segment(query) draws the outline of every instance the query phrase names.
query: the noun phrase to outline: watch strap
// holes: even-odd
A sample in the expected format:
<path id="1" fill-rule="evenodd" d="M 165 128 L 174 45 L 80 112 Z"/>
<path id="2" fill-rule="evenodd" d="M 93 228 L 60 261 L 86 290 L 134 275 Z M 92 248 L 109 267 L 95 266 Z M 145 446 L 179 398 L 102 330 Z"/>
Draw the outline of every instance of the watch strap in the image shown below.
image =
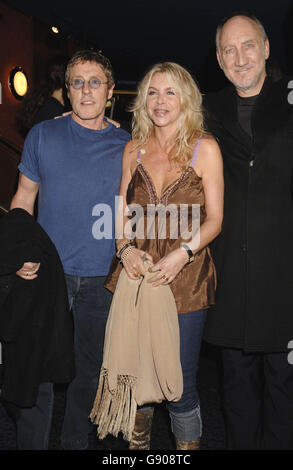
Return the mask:
<path id="1" fill-rule="evenodd" d="M 187 253 L 189 258 L 189 263 L 193 262 L 194 260 L 194 255 L 192 251 L 188 245 L 184 243 L 181 243 L 181 247 L 186 250 Z"/>

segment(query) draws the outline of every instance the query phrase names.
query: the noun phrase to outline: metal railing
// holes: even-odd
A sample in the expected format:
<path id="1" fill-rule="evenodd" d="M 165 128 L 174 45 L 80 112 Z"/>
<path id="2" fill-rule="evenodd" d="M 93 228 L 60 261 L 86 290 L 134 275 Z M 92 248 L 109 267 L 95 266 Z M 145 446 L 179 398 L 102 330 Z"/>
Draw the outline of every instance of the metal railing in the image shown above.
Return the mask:
<path id="1" fill-rule="evenodd" d="M 7 148 L 11 150 L 16 153 L 16 154 L 20 156 L 22 152 L 22 148 L 9 140 L 0 134 L 0 143 L 2 144 Z"/>

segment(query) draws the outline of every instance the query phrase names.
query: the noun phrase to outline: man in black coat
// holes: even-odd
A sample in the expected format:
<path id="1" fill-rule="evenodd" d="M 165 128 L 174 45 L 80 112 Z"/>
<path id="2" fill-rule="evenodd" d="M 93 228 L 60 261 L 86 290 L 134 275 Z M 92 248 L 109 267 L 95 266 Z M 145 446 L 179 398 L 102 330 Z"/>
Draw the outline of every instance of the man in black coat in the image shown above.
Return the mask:
<path id="1" fill-rule="evenodd" d="M 236 15 L 224 21 L 218 26 L 216 40 L 219 65 L 232 85 L 220 92 L 207 95 L 204 102 L 207 128 L 218 140 L 223 154 L 225 183 L 225 206 L 222 232 L 214 243 L 213 250 L 218 276 L 217 303 L 210 309 L 205 332 L 205 340 L 222 347 L 224 406 L 227 429 L 227 446 L 231 449 L 293 449 L 293 366 L 288 359 L 290 342 L 293 338 L 293 294 L 292 277 L 293 255 L 293 107 L 289 100 L 288 78 L 273 83 L 266 74 L 266 60 L 269 55 L 269 43 L 263 27 L 257 19 L 248 15 Z"/>

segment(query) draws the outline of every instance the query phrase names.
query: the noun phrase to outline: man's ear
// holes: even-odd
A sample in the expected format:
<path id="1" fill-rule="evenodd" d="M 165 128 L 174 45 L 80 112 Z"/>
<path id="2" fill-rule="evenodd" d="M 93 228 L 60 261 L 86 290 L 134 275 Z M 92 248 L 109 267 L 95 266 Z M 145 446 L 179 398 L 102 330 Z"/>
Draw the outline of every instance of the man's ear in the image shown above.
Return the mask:
<path id="1" fill-rule="evenodd" d="M 221 69 L 223 69 L 221 57 L 219 52 L 218 51 L 217 49 L 216 54 L 217 60 L 219 65 Z"/>
<path id="2" fill-rule="evenodd" d="M 112 86 L 112 87 L 108 89 L 108 93 L 107 98 L 108 100 L 112 98 L 113 94 L 113 92 L 115 85 Z"/>
<path id="3" fill-rule="evenodd" d="M 270 52 L 270 46 L 269 41 L 267 38 L 265 41 L 265 59 L 267 60 L 269 58 Z"/>

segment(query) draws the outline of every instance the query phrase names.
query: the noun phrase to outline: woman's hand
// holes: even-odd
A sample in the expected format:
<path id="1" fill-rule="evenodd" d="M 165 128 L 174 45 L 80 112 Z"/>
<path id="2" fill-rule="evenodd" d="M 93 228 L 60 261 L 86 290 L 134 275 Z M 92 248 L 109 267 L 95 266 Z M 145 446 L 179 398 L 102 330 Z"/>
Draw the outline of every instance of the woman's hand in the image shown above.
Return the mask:
<path id="1" fill-rule="evenodd" d="M 62 113 L 62 115 L 55 116 L 54 119 L 58 119 L 69 115 L 72 114 L 72 111 L 67 111 L 69 112 Z"/>
<path id="2" fill-rule="evenodd" d="M 120 123 L 111 119 L 106 116 L 105 115 L 105 119 L 112 124 L 117 128 L 120 128 Z"/>
<path id="3" fill-rule="evenodd" d="M 130 279 L 136 280 L 145 275 L 146 273 L 146 269 L 144 263 L 145 259 L 153 263 L 152 256 L 145 252 L 134 247 L 130 247 L 132 249 L 128 248 L 129 251 L 126 256 L 122 256 L 123 259 L 121 259 L 122 263 L 127 274 Z"/>
<path id="4" fill-rule="evenodd" d="M 117 128 L 120 128 L 120 123 L 109 118 L 105 116 L 106 121 L 111 123 L 112 124 Z M 55 116 L 54 119 L 58 119 L 72 114 L 72 110 L 70 111 L 69 111 L 62 113 L 62 115 Z"/>
<path id="5" fill-rule="evenodd" d="M 187 252 L 182 248 L 178 248 L 162 258 L 162 259 L 150 268 L 149 267 L 149 271 L 156 274 L 147 281 L 155 287 L 161 285 L 166 285 L 173 281 L 178 274 L 189 260 Z"/>

